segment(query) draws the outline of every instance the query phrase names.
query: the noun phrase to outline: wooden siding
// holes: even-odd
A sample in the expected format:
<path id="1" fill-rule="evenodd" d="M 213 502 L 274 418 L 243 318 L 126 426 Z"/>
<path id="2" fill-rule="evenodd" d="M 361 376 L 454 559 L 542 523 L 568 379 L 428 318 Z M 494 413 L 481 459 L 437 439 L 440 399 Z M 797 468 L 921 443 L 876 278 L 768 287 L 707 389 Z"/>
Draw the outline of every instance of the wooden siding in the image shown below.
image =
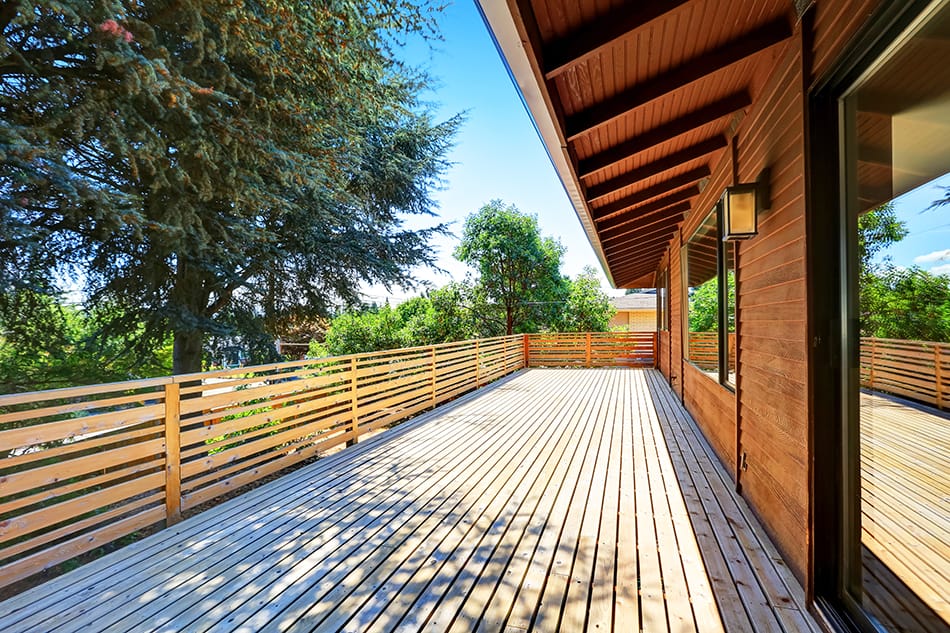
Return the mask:
<path id="1" fill-rule="evenodd" d="M 765 522 L 796 573 L 803 579 L 807 563 L 808 537 L 807 348 L 806 313 L 804 178 L 804 97 L 802 87 L 801 39 L 797 36 L 788 46 L 768 85 L 737 133 L 739 181 L 754 181 L 765 168 L 771 175 L 771 210 L 759 219 L 759 236 L 740 244 L 738 278 L 742 291 L 737 300 L 740 316 L 738 328 L 742 398 L 738 406 L 740 455 L 745 454 L 745 468 L 740 475 L 743 493 Z"/>
<path id="2" fill-rule="evenodd" d="M 682 257 L 682 231 L 677 231 L 669 252 L 670 268 L 670 345 L 671 353 L 670 382 L 673 389 L 682 399 L 683 393 L 683 327 L 684 307 Z"/>
<path id="3" fill-rule="evenodd" d="M 127 631 L 471 631 L 710 632 L 812 633 L 819 629 L 802 607 L 805 597 L 687 415 L 655 371 L 631 369 L 531 369 L 518 374 L 193 517 L 175 526 L 0 604 L 0 631 L 29 632 L 92 630 Z"/>
<path id="4" fill-rule="evenodd" d="M 690 362 L 685 362 L 684 367 L 684 383 L 685 387 L 684 404 L 706 436 L 722 462 L 731 472 L 735 459 L 735 398 L 733 393 Z"/>
<path id="5" fill-rule="evenodd" d="M 817 2 L 814 7 L 814 79 L 818 80 L 831 68 L 837 58 L 854 35 L 864 24 L 875 10 L 882 5 L 883 0 L 836 0 L 832 2 Z"/>

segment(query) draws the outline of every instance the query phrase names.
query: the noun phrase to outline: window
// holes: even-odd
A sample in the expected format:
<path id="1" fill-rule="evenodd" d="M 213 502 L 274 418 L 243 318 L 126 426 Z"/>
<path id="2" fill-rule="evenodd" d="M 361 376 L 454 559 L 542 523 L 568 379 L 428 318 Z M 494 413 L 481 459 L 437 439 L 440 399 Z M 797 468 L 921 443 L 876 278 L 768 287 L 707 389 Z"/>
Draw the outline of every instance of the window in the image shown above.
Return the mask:
<path id="1" fill-rule="evenodd" d="M 723 365 L 725 369 L 723 377 L 725 383 L 735 387 L 736 368 L 736 270 L 735 263 L 736 243 L 732 241 L 726 242 L 719 241 L 722 254 L 722 277 L 726 280 L 722 298 L 723 308 L 722 322 L 724 326 L 724 342 L 722 346 L 724 360 Z"/>
<path id="2" fill-rule="evenodd" d="M 718 204 L 688 241 L 686 249 L 686 284 L 687 310 L 687 359 L 702 371 L 718 380 L 720 366 L 719 337 L 720 308 L 719 285 L 719 247 Z"/>
<path id="3" fill-rule="evenodd" d="M 685 358 L 706 374 L 724 384 L 734 387 L 736 371 L 735 355 L 736 351 L 735 328 L 735 243 L 721 241 L 721 205 L 717 204 L 687 243 L 685 257 L 685 279 L 687 303 L 687 329 L 688 341 Z"/>
<path id="4" fill-rule="evenodd" d="M 657 331 L 667 331 L 669 328 L 669 269 L 667 268 L 659 274 L 657 282 Z"/>

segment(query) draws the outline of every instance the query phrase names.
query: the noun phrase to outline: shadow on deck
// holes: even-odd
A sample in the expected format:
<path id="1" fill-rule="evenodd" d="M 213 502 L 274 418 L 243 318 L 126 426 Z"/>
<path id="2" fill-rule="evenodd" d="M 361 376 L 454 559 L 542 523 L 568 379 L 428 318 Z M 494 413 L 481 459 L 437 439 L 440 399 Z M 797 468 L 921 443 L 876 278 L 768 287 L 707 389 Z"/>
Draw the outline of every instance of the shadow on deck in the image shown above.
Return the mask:
<path id="1" fill-rule="evenodd" d="M 219 631 L 306 630 L 335 631 L 636 631 L 818 631 L 803 607 L 802 590 L 752 516 L 698 430 L 656 371 L 635 369 L 534 369 L 523 371 L 352 448 L 322 460 L 0 604 L 0 630 Z"/>

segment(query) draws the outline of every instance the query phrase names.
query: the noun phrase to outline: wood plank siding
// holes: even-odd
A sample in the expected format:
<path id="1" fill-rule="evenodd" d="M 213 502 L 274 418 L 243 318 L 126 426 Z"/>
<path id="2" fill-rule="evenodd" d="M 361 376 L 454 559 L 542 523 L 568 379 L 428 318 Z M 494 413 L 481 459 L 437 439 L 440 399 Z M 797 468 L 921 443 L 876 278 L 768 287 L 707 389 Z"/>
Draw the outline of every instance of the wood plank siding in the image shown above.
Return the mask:
<path id="1" fill-rule="evenodd" d="M 0 604 L 0 630 L 12 632 L 95 630 L 112 631 L 246 631 L 297 630 L 332 631 L 637 631 L 818 631 L 803 607 L 804 593 L 740 497 L 733 492 L 730 478 L 658 372 L 653 369 L 529 369 L 186 520 L 173 527 Z"/>

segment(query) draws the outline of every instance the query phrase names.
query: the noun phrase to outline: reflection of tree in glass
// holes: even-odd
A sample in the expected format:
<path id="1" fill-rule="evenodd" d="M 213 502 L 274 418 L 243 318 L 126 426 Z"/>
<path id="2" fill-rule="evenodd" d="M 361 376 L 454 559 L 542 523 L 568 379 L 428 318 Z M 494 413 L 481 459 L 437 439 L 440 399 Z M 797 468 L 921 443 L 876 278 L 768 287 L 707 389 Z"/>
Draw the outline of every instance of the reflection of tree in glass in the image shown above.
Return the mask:
<path id="1" fill-rule="evenodd" d="M 933 274 L 916 266 L 908 268 L 894 265 L 886 255 L 878 262 L 874 261 L 877 256 L 909 234 L 905 223 L 899 220 L 892 204 L 885 204 L 861 216 L 858 221 L 861 335 L 885 338 L 947 342 L 950 338 L 950 276 Z M 950 187 L 943 187 L 947 194 L 944 199 L 935 201 L 928 209 L 933 209 L 950 203 Z"/>

